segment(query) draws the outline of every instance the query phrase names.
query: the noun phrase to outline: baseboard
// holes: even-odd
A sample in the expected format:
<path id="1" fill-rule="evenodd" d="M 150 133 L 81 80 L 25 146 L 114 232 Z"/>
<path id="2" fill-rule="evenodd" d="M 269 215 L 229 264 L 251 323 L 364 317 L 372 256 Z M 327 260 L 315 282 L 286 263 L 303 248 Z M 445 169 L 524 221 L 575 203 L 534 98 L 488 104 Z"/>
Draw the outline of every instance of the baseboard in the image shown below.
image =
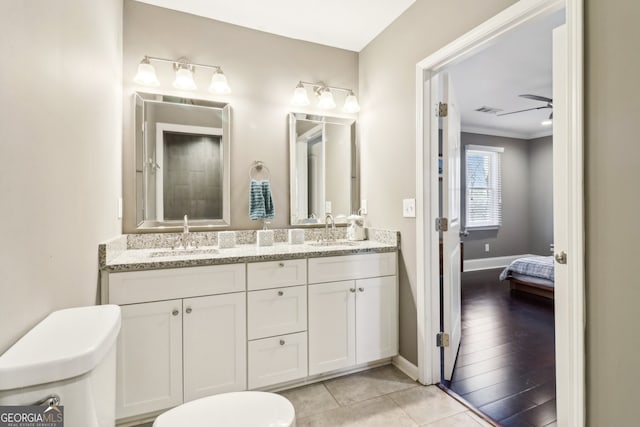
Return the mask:
<path id="1" fill-rule="evenodd" d="M 418 379 L 418 367 L 406 359 L 399 355 L 392 358 L 392 364 L 408 376 L 415 381 Z"/>
<path id="2" fill-rule="evenodd" d="M 488 258 L 474 259 L 464 260 L 464 272 L 474 271 L 498 268 L 502 268 L 507 266 L 513 261 L 519 258 L 526 257 L 535 256 L 531 254 L 522 254 L 520 255 L 516 255 L 496 257 Z"/>

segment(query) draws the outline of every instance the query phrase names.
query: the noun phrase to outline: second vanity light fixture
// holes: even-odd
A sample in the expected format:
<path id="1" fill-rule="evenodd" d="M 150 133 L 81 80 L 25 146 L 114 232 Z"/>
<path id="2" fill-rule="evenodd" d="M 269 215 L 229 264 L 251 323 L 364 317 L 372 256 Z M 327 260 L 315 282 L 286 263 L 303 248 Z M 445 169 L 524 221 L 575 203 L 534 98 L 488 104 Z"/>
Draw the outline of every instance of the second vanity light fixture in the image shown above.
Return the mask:
<path id="1" fill-rule="evenodd" d="M 160 83 L 156 75 L 155 69 L 151 63 L 152 61 L 159 62 L 172 63 L 175 71 L 175 78 L 173 85 L 176 89 L 185 90 L 195 90 L 197 87 L 193 78 L 196 67 L 206 68 L 215 70 L 208 90 L 213 93 L 224 94 L 230 93 L 231 91 L 226 78 L 220 66 L 216 66 L 191 63 L 188 59 L 184 57 L 174 60 L 148 56 L 145 56 L 139 65 L 134 81 L 139 84 L 147 86 L 159 86 Z"/>
<path id="2" fill-rule="evenodd" d="M 310 101 L 308 97 L 306 86 L 310 86 L 319 98 L 317 106 L 321 109 L 332 109 L 336 107 L 336 104 L 333 97 L 332 91 L 342 91 L 348 93 L 342 110 L 346 113 L 356 113 L 361 110 L 357 98 L 351 89 L 329 86 L 322 82 L 314 83 L 302 81 L 299 81 L 294 91 L 294 94 L 291 103 L 296 106 L 306 106 L 310 105 Z"/>

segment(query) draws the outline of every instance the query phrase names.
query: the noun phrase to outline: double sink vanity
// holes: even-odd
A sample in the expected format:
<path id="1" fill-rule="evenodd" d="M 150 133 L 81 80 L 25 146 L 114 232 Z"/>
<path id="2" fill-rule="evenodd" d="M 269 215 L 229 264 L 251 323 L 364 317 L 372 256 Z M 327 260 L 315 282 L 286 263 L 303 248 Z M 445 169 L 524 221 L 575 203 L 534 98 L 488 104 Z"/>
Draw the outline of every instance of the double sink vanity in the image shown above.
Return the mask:
<path id="1" fill-rule="evenodd" d="M 289 229 L 276 229 L 267 233 L 244 229 L 229 233 L 232 222 L 249 229 L 246 203 L 249 197 L 230 197 L 232 192 L 249 191 L 246 180 L 271 180 L 268 164 L 258 161 L 246 166 L 242 181 L 231 182 L 231 108 L 228 103 L 138 92 L 133 95 L 133 123 L 125 129 L 123 235 L 99 246 L 102 303 L 122 306 L 122 325 L 117 347 L 116 415 L 119 426 L 139 424 L 172 407 L 205 396 L 240 390 L 281 390 L 387 363 L 398 354 L 398 297 L 397 260 L 399 233 L 368 228 L 368 241 L 347 241 L 346 227 L 334 227 L 329 236 L 325 219 L 344 225 L 360 207 L 355 119 L 295 113 L 289 113 L 289 225 L 304 228 L 304 242 L 300 244 L 301 229 L 289 235 Z M 196 232 L 188 233 L 186 214 Z M 287 212 L 287 208 L 278 206 L 277 212 Z M 235 244 L 227 245 L 230 234 Z M 280 170 L 286 165 L 274 164 Z"/>
<path id="2" fill-rule="evenodd" d="M 169 408 L 194 399 L 223 392 L 246 390 L 280 390 L 385 363 L 398 353 L 398 294 L 397 265 L 398 233 L 369 229 L 369 240 L 352 242 L 342 239 L 317 243 L 313 229 L 307 229 L 305 243 L 294 245 L 286 242 L 286 230 L 274 230 L 276 243 L 272 246 L 260 247 L 255 244 L 256 231 L 236 231 L 238 245 L 232 248 L 220 248 L 216 246 L 217 232 L 194 233 L 202 244 L 196 249 L 170 249 L 177 234 L 134 234 L 121 236 L 100 246 L 101 303 L 118 304 L 122 309 L 122 326 L 117 349 L 117 417 L 120 425 L 143 421 Z"/>

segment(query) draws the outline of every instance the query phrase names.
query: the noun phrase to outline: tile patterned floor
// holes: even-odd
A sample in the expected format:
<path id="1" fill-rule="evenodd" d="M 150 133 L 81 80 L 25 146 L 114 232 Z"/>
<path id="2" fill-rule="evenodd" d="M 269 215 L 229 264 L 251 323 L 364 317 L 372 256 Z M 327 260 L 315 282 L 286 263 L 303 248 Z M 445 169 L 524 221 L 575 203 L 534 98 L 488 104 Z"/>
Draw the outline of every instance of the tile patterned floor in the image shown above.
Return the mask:
<path id="1" fill-rule="evenodd" d="M 477 417 L 454 399 L 435 386 L 423 386 L 412 380 L 391 365 L 387 365 L 358 373 L 284 391 L 280 393 L 291 401 L 296 411 L 297 427 L 414 427 L 418 426 L 431 427 L 490 427 L 491 425 Z M 137 427 L 151 427 L 151 424 L 144 424 Z"/>
<path id="2" fill-rule="evenodd" d="M 407 426 L 448 427 L 486 427 L 490 425 L 474 415 L 462 405 L 435 386 L 422 386 L 407 377 L 393 366 L 386 366 L 282 392 L 280 393 L 289 399 L 296 409 L 297 427 L 315 426 L 319 427 L 358 426 L 402 427 Z"/>

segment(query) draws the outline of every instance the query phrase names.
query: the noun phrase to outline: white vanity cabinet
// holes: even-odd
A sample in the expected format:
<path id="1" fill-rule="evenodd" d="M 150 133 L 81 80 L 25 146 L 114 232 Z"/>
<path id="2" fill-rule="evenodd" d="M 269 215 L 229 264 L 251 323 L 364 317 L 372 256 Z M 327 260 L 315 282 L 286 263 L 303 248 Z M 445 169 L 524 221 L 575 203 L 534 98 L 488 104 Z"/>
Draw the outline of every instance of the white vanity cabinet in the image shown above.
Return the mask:
<path id="1" fill-rule="evenodd" d="M 396 251 L 310 258 L 301 258 L 270 261 L 102 273 L 102 302 L 121 305 L 122 324 L 117 347 L 116 415 L 119 423 L 134 423 L 177 405 L 199 398 L 225 392 L 252 389 L 270 389 L 299 384 L 312 375 L 347 373 L 357 368 L 398 355 L 398 313 L 397 256 Z"/>
<path id="2" fill-rule="evenodd" d="M 107 287 L 103 292 L 103 301 L 122 305 L 122 325 L 117 348 L 117 370 L 116 415 L 119 420 L 166 409 L 190 400 L 218 393 L 246 390 L 246 293 L 244 264 L 226 265 L 117 273 L 109 274 Z"/>
<path id="3" fill-rule="evenodd" d="M 380 253 L 308 259 L 309 279 L 308 299 L 309 333 L 309 375 L 314 375 L 349 367 L 394 356 L 398 354 L 398 302 L 396 253 Z"/>
<path id="4" fill-rule="evenodd" d="M 254 389 L 303 378 L 308 375 L 307 348 L 307 259 L 268 262 L 257 262 L 247 264 L 248 290 L 247 296 L 248 314 L 248 389 Z"/>

